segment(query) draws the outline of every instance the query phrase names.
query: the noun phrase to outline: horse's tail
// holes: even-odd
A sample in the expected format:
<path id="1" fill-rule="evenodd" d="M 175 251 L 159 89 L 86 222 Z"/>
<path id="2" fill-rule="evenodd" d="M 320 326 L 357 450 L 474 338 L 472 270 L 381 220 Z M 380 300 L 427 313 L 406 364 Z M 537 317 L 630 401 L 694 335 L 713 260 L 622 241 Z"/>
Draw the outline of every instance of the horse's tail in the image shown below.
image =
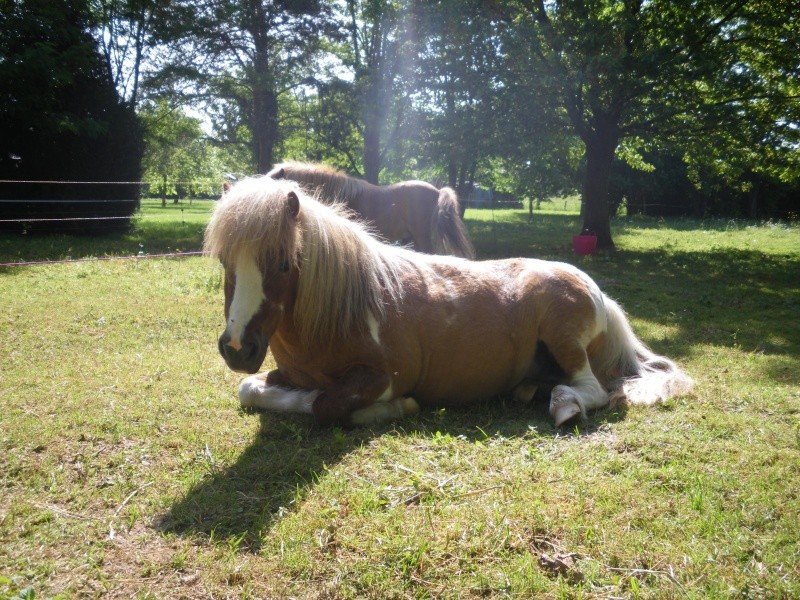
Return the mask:
<path id="1" fill-rule="evenodd" d="M 436 215 L 432 222 L 432 239 L 434 251 L 439 254 L 448 254 L 473 259 L 475 255 L 474 248 L 468 237 L 464 223 L 460 216 L 459 200 L 455 191 L 448 187 L 444 187 L 439 190 Z"/>
<path id="2" fill-rule="evenodd" d="M 693 380 L 668 358 L 655 354 L 635 335 L 623 310 L 616 302 L 605 296 L 603 297 L 607 319 L 607 328 L 603 346 L 600 351 L 590 358 L 593 372 L 610 389 L 609 398 L 610 405 L 651 405 L 691 391 L 694 385 Z"/>

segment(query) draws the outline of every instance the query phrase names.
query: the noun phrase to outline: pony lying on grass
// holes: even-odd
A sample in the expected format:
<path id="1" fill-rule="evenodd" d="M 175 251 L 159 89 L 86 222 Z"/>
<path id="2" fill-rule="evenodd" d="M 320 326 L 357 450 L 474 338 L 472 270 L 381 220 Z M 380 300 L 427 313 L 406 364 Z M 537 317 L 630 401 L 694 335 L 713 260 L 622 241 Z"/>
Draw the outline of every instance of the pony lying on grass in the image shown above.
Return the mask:
<path id="1" fill-rule="evenodd" d="M 460 215 L 459 202 L 455 191 L 448 187 L 438 189 L 430 184 L 420 181 L 406 181 L 387 186 L 378 186 L 350 176 L 327 165 L 295 162 L 287 162 L 275 166 L 267 175 L 274 179 L 287 179 L 302 183 L 310 193 L 317 193 L 322 202 L 342 202 L 373 226 L 387 242 L 412 243 L 415 250 L 426 253 L 445 254 L 470 258 L 474 258 L 474 251 Z"/>
<path id="2" fill-rule="evenodd" d="M 225 269 L 224 297 L 227 325 L 219 340 L 219 351 L 231 370 L 257 374 L 270 347 L 278 369 L 245 378 L 238 393 L 242 407 L 313 414 L 320 423 L 369 424 L 400 418 L 418 411 L 420 406 L 460 406 L 510 391 L 523 403 L 532 400 L 538 382 L 555 380 L 549 408 L 557 426 L 572 418 L 615 401 L 648 405 L 691 390 L 692 382 L 672 361 L 654 354 L 634 334 L 620 306 L 603 294 L 589 276 L 567 264 L 528 259 L 475 262 L 459 258 L 421 254 L 379 242 L 341 206 L 322 204 L 307 196 L 296 183 L 266 177 L 246 179 L 234 185 L 217 205 L 206 231 L 205 249 L 220 259 Z"/>

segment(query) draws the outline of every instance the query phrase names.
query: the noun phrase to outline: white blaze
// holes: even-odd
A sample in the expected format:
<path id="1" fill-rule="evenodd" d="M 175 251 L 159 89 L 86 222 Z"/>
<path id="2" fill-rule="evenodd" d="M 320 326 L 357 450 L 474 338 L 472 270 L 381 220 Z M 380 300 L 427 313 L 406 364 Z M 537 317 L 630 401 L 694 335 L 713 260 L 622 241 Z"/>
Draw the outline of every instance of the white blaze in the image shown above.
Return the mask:
<path id="1" fill-rule="evenodd" d="M 226 330 L 230 338 L 229 345 L 236 349 L 241 349 L 241 338 L 245 327 L 258 311 L 261 305 L 266 299 L 263 289 L 263 278 L 254 258 L 248 254 L 243 253 L 238 256 L 235 267 L 235 273 L 236 281 L 233 298 L 230 307 Z"/>

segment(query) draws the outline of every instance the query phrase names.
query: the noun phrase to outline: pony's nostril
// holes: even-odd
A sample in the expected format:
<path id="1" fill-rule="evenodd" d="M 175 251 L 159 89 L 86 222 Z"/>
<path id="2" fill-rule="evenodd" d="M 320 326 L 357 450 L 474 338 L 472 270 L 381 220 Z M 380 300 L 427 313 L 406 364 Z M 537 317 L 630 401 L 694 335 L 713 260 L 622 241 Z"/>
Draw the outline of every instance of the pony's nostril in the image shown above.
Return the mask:
<path id="1" fill-rule="evenodd" d="M 248 339 L 239 341 L 240 343 L 232 344 L 230 335 L 223 333 L 218 340 L 218 351 L 229 367 L 237 371 L 256 372 L 263 361 L 267 346 L 268 340 L 262 336 L 248 336 Z"/>
<path id="2" fill-rule="evenodd" d="M 241 358 L 246 361 L 254 356 L 256 351 L 256 344 L 252 342 L 245 342 L 238 351 Z"/>

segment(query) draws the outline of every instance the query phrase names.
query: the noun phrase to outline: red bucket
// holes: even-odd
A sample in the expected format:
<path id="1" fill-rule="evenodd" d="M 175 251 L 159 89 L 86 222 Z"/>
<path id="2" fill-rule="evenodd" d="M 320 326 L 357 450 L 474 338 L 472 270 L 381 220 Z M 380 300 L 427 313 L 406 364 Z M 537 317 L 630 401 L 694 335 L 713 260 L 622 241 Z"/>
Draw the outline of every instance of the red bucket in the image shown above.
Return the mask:
<path id="1" fill-rule="evenodd" d="M 597 235 L 573 235 L 573 248 L 575 253 L 579 255 L 591 255 L 595 253 L 597 245 Z"/>

